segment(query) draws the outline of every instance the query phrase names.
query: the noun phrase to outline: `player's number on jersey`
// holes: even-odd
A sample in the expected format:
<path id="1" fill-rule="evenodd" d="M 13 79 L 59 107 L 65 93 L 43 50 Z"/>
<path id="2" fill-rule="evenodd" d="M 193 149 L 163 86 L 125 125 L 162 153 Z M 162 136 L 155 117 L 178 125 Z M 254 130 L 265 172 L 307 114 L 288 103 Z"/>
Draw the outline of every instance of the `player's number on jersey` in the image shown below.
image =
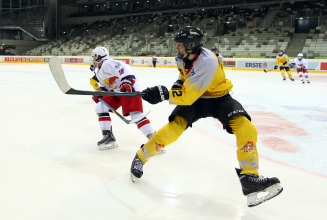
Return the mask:
<path id="1" fill-rule="evenodd" d="M 124 74 L 124 69 L 123 68 L 119 70 L 120 75 Z"/>
<path id="2" fill-rule="evenodd" d="M 182 96 L 182 91 L 172 91 L 172 93 L 173 97 L 180 96 Z"/>

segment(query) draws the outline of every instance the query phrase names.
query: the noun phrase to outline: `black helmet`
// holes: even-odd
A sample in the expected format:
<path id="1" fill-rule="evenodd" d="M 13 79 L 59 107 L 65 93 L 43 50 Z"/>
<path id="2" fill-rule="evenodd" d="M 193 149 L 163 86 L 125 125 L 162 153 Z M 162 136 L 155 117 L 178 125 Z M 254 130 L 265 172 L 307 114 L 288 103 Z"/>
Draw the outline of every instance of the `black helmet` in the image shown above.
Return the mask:
<path id="1" fill-rule="evenodd" d="M 218 49 L 215 47 L 214 46 L 211 50 L 212 52 L 216 52 L 217 51 L 218 53 Z"/>
<path id="2" fill-rule="evenodd" d="M 174 35 L 174 42 L 177 43 L 183 43 L 186 52 L 187 51 L 192 50 L 191 54 L 196 54 L 200 50 L 203 45 L 202 39 L 204 34 L 203 35 L 203 31 L 198 28 L 196 28 L 192 26 L 187 26 L 177 31 Z M 179 58 L 183 58 L 184 54 L 177 54 L 178 59 Z"/>

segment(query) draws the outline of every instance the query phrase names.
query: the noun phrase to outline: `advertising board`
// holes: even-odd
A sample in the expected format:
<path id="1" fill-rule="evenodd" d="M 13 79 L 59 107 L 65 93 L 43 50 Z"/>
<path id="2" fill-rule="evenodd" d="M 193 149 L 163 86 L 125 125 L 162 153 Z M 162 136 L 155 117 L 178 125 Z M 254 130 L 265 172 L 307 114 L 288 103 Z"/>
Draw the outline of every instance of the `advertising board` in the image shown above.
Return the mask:
<path id="1" fill-rule="evenodd" d="M 65 58 L 64 63 L 83 63 L 83 61 L 84 63 L 83 58 Z"/>
<path id="2" fill-rule="evenodd" d="M 43 62 L 43 57 L 5 57 L 5 61 L 16 62 Z"/>

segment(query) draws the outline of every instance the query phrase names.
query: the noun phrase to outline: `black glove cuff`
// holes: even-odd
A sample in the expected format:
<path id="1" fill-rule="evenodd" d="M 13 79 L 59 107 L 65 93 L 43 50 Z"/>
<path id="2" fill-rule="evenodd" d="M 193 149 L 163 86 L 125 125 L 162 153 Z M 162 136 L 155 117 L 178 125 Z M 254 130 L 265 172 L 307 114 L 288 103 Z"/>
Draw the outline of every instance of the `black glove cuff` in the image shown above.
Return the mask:
<path id="1" fill-rule="evenodd" d="M 174 83 L 171 89 L 182 89 L 183 85 L 184 82 L 182 80 L 178 80 L 175 82 Z"/>
<path id="2" fill-rule="evenodd" d="M 160 86 L 157 86 L 159 90 L 160 96 L 162 101 L 170 99 L 169 98 L 169 94 L 168 89 L 164 86 L 158 85 Z"/>
<path id="3" fill-rule="evenodd" d="M 131 87 L 133 87 L 132 83 L 130 82 L 132 81 L 127 80 L 123 80 L 120 85 L 119 87 L 121 88 L 123 85 L 127 84 Z"/>

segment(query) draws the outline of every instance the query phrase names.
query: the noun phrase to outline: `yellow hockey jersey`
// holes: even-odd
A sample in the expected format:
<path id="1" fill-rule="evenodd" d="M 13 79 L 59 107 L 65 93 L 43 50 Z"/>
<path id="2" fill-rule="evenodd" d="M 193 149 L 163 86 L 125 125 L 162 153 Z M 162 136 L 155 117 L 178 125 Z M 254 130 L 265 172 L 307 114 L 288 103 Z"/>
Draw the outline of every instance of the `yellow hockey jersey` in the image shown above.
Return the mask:
<path id="1" fill-rule="evenodd" d="M 182 90 L 169 90 L 169 104 L 186 105 L 192 105 L 197 99 L 202 98 L 217 98 L 222 96 L 226 94 L 231 90 L 233 86 L 232 82 L 228 79 L 226 79 L 222 63 L 220 61 L 209 49 L 203 48 L 200 54 L 196 56 L 192 64 L 189 69 L 186 69 L 183 59 L 176 59 L 177 67 L 180 73 L 178 78 L 184 82 Z"/>
<path id="2" fill-rule="evenodd" d="M 281 55 L 283 56 L 277 55 L 276 58 L 276 65 L 283 66 L 288 66 L 288 63 L 284 65 L 282 64 L 285 62 L 289 62 L 289 57 L 285 54 Z"/>

